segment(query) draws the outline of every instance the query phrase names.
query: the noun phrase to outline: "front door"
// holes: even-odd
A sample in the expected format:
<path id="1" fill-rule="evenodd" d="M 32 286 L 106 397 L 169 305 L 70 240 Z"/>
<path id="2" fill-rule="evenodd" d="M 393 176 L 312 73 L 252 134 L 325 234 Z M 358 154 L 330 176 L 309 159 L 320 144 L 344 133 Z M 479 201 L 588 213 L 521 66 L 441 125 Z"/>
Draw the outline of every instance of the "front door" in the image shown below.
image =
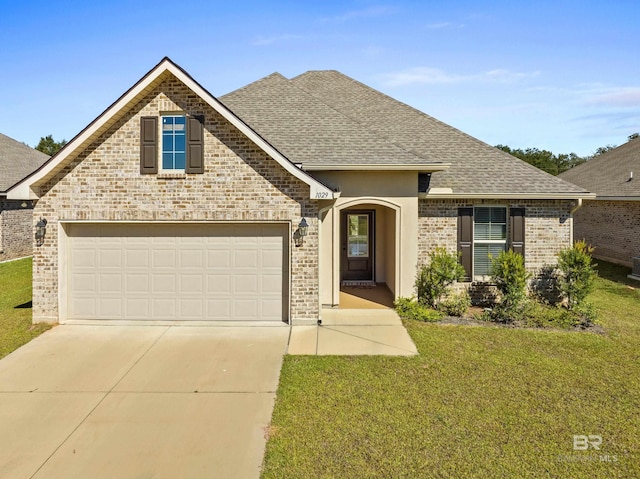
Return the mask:
<path id="1" fill-rule="evenodd" d="M 342 217 L 342 260 L 341 264 L 342 276 L 342 280 L 353 281 L 370 281 L 374 280 L 373 274 L 374 252 L 374 211 L 369 210 L 365 211 L 351 211 L 343 212 Z"/>

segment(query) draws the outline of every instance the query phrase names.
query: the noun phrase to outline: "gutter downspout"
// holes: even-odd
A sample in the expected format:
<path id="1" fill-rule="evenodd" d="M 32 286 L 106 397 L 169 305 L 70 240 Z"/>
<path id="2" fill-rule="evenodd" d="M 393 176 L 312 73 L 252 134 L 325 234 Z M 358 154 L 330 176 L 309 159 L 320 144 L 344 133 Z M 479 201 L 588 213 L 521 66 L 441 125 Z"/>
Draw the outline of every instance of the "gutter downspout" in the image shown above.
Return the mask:
<path id="1" fill-rule="evenodd" d="M 570 244 L 573 245 L 574 243 L 574 229 L 573 216 L 576 211 L 582 207 L 583 202 L 582 198 L 577 198 L 576 205 L 569 211 L 572 222 L 570 236 Z"/>

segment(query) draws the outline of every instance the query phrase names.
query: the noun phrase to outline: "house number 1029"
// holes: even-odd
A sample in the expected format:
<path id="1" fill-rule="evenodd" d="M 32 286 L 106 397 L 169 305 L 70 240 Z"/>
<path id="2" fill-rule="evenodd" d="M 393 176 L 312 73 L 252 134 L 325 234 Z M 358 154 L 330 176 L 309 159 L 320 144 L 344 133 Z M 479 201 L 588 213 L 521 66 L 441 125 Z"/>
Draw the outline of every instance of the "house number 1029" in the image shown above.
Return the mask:
<path id="1" fill-rule="evenodd" d="M 315 198 L 318 199 L 324 199 L 328 198 L 329 194 L 328 192 L 324 191 L 318 191 L 320 192 L 316 192 Z"/>

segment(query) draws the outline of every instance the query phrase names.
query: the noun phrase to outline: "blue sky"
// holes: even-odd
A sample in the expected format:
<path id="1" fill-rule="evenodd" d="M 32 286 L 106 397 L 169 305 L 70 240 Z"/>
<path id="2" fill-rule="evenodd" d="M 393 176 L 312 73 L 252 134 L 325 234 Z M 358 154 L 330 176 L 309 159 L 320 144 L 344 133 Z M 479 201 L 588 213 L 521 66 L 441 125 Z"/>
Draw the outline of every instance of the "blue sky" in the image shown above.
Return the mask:
<path id="1" fill-rule="evenodd" d="M 56 140 L 72 138 L 165 56 L 170 57 L 217 97 L 276 71 L 290 77 L 315 69 L 336 69 L 488 143 L 549 149 L 556 153 L 590 154 L 599 146 L 624 143 L 629 135 L 640 130 L 640 63 L 637 58 L 640 35 L 640 1 L 446 1 L 380 1 L 354 0 L 311 2 L 299 1 L 122 1 L 98 2 L 76 1 L 0 1 L 0 132 L 34 147 L 42 135 L 52 134 Z"/>

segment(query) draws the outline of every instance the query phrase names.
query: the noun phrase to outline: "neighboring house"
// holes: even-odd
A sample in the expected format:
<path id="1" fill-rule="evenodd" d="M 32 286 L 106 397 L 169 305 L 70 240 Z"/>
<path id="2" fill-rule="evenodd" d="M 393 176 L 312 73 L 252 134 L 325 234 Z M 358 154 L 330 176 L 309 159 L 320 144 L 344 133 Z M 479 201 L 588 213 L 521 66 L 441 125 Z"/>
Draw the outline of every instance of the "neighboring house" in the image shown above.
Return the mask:
<path id="1" fill-rule="evenodd" d="M 316 323 L 325 307 L 339 307 L 341 285 L 385 284 L 395 297 L 413 295 L 416 268 L 437 245 L 460 251 L 469 281 L 487 278 L 489 254 L 511 247 L 523 253 L 529 271 L 556 262 L 556 252 L 572 243 L 572 212 L 581 198 L 591 197 L 585 190 L 552 176 L 335 71 L 311 71 L 290 80 L 276 73 L 217 99 L 166 57 L 68 144 L 41 169 L 10 192 L 10 197 L 37 200 L 35 216 L 49 220 L 44 243 L 34 251 L 34 321 L 112 320 L 251 321 L 283 321 L 295 324 Z"/>
<path id="2" fill-rule="evenodd" d="M 597 258 L 631 267 L 634 257 L 640 257 L 640 138 L 635 138 L 620 146 L 561 174 L 561 178 L 597 194 L 595 199 L 584 201 L 583 207 L 575 213 L 575 238 L 585 240 L 595 248 L 593 255 Z"/>
<path id="3" fill-rule="evenodd" d="M 33 237 L 33 202 L 28 200 L 13 200 L 7 199 L 7 191 L 41 166 L 50 157 L 43 153 L 0 133 L 0 261 L 18 258 L 32 254 Z"/>

